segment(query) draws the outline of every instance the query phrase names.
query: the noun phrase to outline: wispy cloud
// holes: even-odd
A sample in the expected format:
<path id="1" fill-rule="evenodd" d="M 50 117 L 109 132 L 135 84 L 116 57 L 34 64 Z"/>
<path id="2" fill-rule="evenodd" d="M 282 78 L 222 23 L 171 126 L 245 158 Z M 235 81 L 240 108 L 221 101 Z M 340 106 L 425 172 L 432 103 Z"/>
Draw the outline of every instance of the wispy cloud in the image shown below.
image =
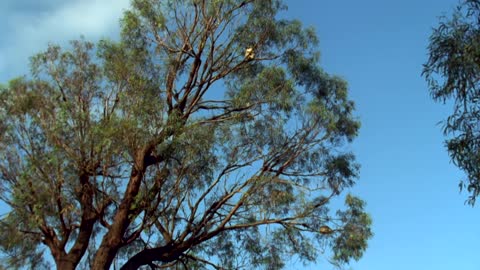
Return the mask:
<path id="1" fill-rule="evenodd" d="M 38 4 L 39 0 L 6 0 L 7 3 L 3 2 L 2 10 L 3 19 L 0 19 L 2 34 L 0 42 L 0 81 L 6 80 L 12 76 L 28 72 L 28 57 L 46 48 L 49 43 L 64 44 L 70 40 L 79 38 L 82 34 L 89 40 L 95 40 L 102 37 L 115 37 L 118 33 L 119 25 L 118 23 L 123 11 L 128 7 L 130 0 L 79 0 L 65 1 L 49 0 L 43 5 Z"/>

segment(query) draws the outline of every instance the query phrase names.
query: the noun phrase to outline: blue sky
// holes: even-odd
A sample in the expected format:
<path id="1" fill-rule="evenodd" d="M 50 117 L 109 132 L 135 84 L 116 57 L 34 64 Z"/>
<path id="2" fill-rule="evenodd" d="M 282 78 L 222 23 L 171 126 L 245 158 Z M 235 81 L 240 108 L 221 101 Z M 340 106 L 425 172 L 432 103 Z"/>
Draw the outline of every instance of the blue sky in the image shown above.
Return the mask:
<path id="1" fill-rule="evenodd" d="M 467 194 L 458 192 L 458 180 L 464 175 L 451 164 L 444 147 L 441 125 L 436 124 L 449 114 L 451 107 L 431 102 L 425 82 L 421 75 L 422 64 L 426 61 L 428 38 L 440 15 L 451 12 L 458 0 L 405 0 L 401 1 L 375 0 L 351 1 L 341 0 L 288 0 L 289 9 L 285 16 L 300 19 L 307 25 L 315 27 L 319 36 L 322 55 L 322 65 L 328 72 L 342 76 L 349 82 L 351 96 L 357 105 L 357 114 L 362 122 L 361 134 L 352 147 L 362 166 L 360 179 L 352 192 L 364 198 L 368 204 L 367 208 L 373 217 L 375 234 L 365 255 L 359 262 L 350 264 L 353 269 L 362 270 L 432 269 L 441 270 L 479 270 L 480 266 L 476 261 L 480 239 L 480 205 L 475 208 L 464 205 Z M 118 20 L 122 10 L 128 6 L 128 0 L 1 0 L 0 5 L 0 82 L 5 82 L 13 76 L 27 72 L 28 57 L 46 47 L 48 40 L 61 44 L 82 34 L 92 41 L 101 37 L 115 37 L 118 33 Z M 319 258 L 318 264 L 304 269 L 330 269 L 325 259 Z M 290 264 L 291 269 L 300 269 L 302 263 Z"/>

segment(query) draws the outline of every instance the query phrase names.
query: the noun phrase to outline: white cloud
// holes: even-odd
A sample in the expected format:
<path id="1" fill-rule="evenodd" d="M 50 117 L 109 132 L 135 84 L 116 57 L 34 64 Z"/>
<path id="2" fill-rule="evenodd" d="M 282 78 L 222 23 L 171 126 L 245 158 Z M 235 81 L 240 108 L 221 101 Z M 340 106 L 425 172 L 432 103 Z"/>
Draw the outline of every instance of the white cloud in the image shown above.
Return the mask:
<path id="1" fill-rule="evenodd" d="M 118 34 L 119 22 L 123 12 L 129 5 L 130 0 L 74 0 L 76 1 L 63 2 L 63 4 L 55 8 L 36 13 L 34 12 L 23 12 L 18 9 L 4 12 L 8 15 L 6 25 L 3 26 L 5 34 L 0 42 L 0 82 L 9 78 L 9 77 L 24 74 L 28 71 L 28 57 L 46 48 L 48 43 L 52 43 L 65 44 L 68 40 L 77 39 L 83 34 L 87 40 L 95 40 L 102 37 L 114 37 Z"/>

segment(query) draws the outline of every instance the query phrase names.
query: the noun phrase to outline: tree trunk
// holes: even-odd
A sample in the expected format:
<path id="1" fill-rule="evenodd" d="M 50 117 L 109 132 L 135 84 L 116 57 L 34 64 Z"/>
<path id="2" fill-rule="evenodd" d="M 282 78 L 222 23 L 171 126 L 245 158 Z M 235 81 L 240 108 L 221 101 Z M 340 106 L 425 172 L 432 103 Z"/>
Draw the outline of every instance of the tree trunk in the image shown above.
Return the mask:
<path id="1" fill-rule="evenodd" d="M 59 270 L 75 270 L 76 266 L 77 266 L 78 262 L 76 262 L 72 261 L 67 258 L 69 256 L 65 256 L 65 257 L 60 259 L 57 261 L 56 262 L 56 268 Z"/>
<path id="2" fill-rule="evenodd" d="M 108 270 L 114 259 L 117 252 L 118 252 L 119 246 L 114 244 L 110 245 L 105 245 L 103 242 L 102 244 L 97 252 L 92 266 L 92 270 L 104 270 L 102 269 Z"/>
<path id="3" fill-rule="evenodd" d="M 102 240 L 101 244 L 95 256 L 94 261 L 92 267 L 93 270 L 108 270 L 122 244 L 122 239 L 127 228 L 129 223 L 128 220 L 128 209 L 131 205 L 122 203 L 119 208 L 118 212 L 115 216 L 114 221 L 109 230 L 105 235 Z"/>
<path id="4" fill-rule="evenodd" d="M 104 236 L 102 240 L 99 248 L 96 253 L 92 267 L 93 270 L 108 270 L 114 259 L 118 251 L 122 246 L 123 242 L 122 241 L 125 233 L 131 221 L 129 217 L 131 204 L 132 204 L 138 192 L 144 171 L 144 163 L 141 163 L 140 169 L 132 168 L 132 174 L 123 199 L 108 231 Z"/>
<path id="5" fill-rule="evenodd" d="M 108 270 L 119 250 L 122 246 L 126 231 L 131 222 L 135 217 L 129 216 L 132 212 L 131 207 L 139 191 L 142 179 L 146 170 L 146 167 L 152 164 L 148 164 L 147 159 L 153 149 L 158 143 L 148 145 L 137 153 L 135 164 L 132 168 L 132 171 L 129 182 L 126 189 L 125 194 L 113 219 L 113 221 L 108 231 L 104 236 L 102 240 L 99 248 L 96 253 L 92 267 L 93 270 Z"/>

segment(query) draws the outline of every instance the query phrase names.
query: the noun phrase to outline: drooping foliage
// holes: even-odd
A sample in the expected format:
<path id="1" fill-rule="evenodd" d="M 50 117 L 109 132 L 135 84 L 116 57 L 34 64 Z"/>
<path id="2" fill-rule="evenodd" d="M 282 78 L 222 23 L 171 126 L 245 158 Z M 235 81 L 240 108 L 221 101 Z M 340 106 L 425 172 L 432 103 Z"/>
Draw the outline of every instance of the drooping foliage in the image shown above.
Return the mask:
<path id="1" fill-rule="evenodd" d="M 461 181 L 460 188 L 466 187 L 470 194 L 468 202 L 473 206 L 476 198 L 480 193 L 480 105 L 479 101 L 480 93 L 480 1 L 474 0 L 466 0 L 459 5 L 451 17 L 442 17 L 439 26 L 434 29 L 430 38 L 429 53 L 429 58 L 424 67 L 423 73 L 429 84 L 430 92 L 434 100 L 453 103 L 453 112 L 444 123 L 444 132 L 447 138 L 446 145 L 453 163 L 466 173 L 466 179 Z"/>
<path id="2" fill-rule="evenodd" d="M 58 269 L 107 269 L 118 265 L 125 269 L 135 269 L 145 266 L 179 269 L 280 269 L 293 257 L 309 262 L 324 254 L 340 265 L 360 258 L 371 236 L 369 216 L 364 212 L 364 201 L 351 195 L 346 196 L 345 209 L 332 208 L 329 203 L 354 184 L 360 168 L 346 146 L 356 137 L 360 124 L 353 114 L 354 104 L 348 98 L 346 81 L 325 72 L 319 65 L 318 41 L 313 29 L 304 28 L 299 21 L 279 18 L 278 13 L 286 7 L 278 0 L 226 0 L 222 1 L 188 0 L 134 0 L 122 20 L 122 33 L 120 42 L 104 40 L 95 45 L 84 40 L 74 41 L 69 49 L 53 46 L 33 57 L 31 75 L 12 80 L 0 93 L 0 197 L 12 209 L 0 222 L 1 229 L 11 233 L 0 236 L 0 243 L 7 265 L 41 264 L 42 252 L 49 249 Z"/>

